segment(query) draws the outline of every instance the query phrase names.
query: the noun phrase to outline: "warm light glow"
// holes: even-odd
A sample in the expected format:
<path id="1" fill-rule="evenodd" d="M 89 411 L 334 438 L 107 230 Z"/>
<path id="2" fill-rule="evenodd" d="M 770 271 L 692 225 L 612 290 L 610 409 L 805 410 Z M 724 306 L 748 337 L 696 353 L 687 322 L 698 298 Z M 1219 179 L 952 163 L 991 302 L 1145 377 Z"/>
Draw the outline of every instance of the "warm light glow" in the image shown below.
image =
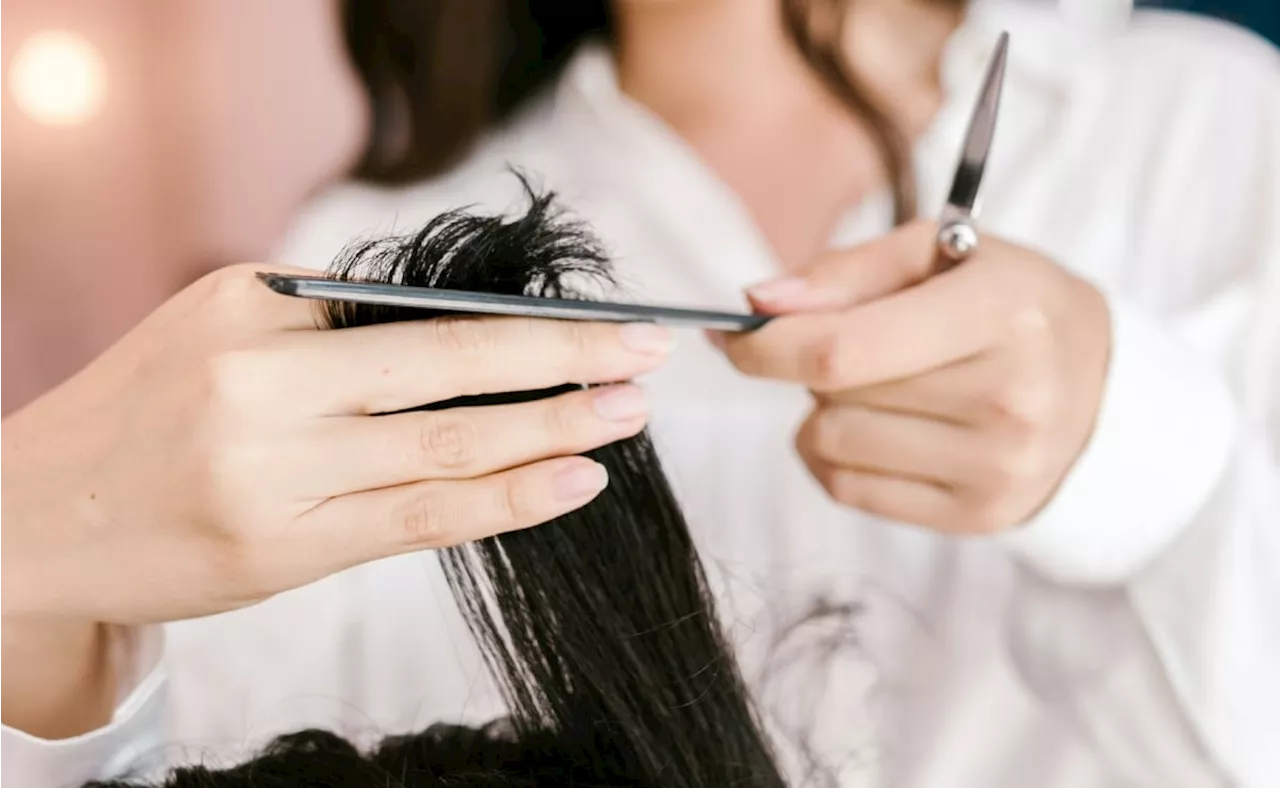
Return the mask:
<path id="1" fill-rule="evenodd" d="M 105 99 L 105 66 L 101 57 L 92 45 L 80 35 L 69 31 L 47 30 L 35 34 L 24 41 L 14 56 L 9 71 L 9 88 L 19 108 L 37 122 L 53 126 L 69 126 L 81 124 L 92 118 L 100 109 Z"/>

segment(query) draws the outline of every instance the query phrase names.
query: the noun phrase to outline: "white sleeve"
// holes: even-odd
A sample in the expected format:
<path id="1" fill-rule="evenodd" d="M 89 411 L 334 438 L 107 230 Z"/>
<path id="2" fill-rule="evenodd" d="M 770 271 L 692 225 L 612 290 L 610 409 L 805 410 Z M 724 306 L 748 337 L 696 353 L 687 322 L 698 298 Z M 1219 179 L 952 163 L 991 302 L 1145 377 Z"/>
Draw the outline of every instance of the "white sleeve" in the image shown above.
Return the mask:
<path id="1" fill-rule="evenodd" d="M 154 775 L 161 767 L 167 679 L 161 658 L 163 639 L 162 629 L 157 626 L 113 633 L 112 654 L 120 679 L 121 697 L 107 726 L 68 739 L 45 740 L 5 725 L 0 733 L 2 775 L 0 781 L 3 785 L 57 788 L 80 786 L 91 780 Z"/>
<path id="2" fill-rule="evenodd" d="M 1205 178 L 1221 211 L 1210 220 L 1228 230 L 1193 273 L 1166 268 L 1167 277 L 1185 276 L 1200 283 L 1198 296 L 1161 310 L 1138 305 L 1119 295 L 1110 299 L 1114 326 L 1112 364 L 1094 436 L 1052 502 L 1025 527 L 998 537 L 1020 560 L 1024 575 L 1008 622 L 1011 650 L 1028 685 L 1048 704 L 1062 710 L 1110 768 L 1139 784 L 1280 786 L 1280 426 L 1280 68 L 1261 75 L 1264 89 L 1244 96 L 1253 106 L 1232 119 L 1238 132 L 1210 142 L 1232 147 L 1236 174 Z"/>

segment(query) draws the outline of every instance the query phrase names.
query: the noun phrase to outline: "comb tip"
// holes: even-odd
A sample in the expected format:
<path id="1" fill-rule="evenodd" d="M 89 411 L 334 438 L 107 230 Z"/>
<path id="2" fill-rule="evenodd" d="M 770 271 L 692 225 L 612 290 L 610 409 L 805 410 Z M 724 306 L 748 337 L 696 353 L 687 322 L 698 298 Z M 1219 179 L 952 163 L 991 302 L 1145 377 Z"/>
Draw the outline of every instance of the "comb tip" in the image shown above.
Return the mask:
<path id="1" fill-rule="evenodd" d="M 279 293 L 288 294 L 289 282 L 287 277 L 276 273 L 259 271 L 261 272 L 255 272 L 255 277 L 266 286 Z"/>

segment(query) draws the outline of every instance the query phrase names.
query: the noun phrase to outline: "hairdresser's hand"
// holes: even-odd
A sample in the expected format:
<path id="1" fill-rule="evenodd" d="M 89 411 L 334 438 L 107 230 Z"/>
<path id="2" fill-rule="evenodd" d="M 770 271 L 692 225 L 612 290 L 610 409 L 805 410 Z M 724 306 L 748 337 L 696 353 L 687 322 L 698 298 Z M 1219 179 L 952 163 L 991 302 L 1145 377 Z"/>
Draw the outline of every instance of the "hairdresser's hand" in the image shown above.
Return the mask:
<path id="1" fill-rule="evenodd" d="M 371 416 L 461 395 L 624 380 L 656 366 L 664 357 L 668 338 L 656 327 L 523 320 L 514 318 L 422 321 L 331 331 L 316 330 L 314 302 L 277 295 L 256 281 L 250 267 L 234 267 L 206 277 L 171 300 L 85 370 L 3 424 L 3 614 L 123 623 L 166 621 L 239 607 L 367 560 L 408 551 L 442 547 L 537 524 L 584 505 L 607 483 L 602 466 L 576 454 L 636 434 L 647 420 L 643 395 L 631 384 L 574 392 L 549 400 L 508 406 Z"/>
<path id="2" fill-rule="evenodd" d="M 1013 527 L 1035 514 L 1053 495 L 1085 445 L 1093 429 L 1109 358 L 1110 322 L 1105 300 L 1094 288 L 1037 253 L 986 236 L 974 257 L 950 271 L 930 278 L 935 226 L 921 221 L 853 250 L 829 253 L 802 278 L 772 282 L 753 289 L 750 297 L 759 311 L 782 315 L 756 333 L 722 340 L 732 362 L 747 374 L 804 382 L 814 393 L 816 407 L 798 434 L 797 447 L 812 473 L 836 500 L 880 516 L 954 533 L 989 533 Z"/>

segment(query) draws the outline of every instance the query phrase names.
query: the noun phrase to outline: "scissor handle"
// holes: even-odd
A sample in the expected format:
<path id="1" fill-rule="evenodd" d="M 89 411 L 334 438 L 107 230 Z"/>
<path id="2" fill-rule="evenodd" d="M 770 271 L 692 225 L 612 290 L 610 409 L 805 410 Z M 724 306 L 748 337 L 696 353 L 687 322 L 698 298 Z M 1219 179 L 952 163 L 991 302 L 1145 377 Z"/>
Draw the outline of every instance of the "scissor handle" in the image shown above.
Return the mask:
<path id="1" fill-rule="evenodd" d="M 937 259 L 935 263 L 936 272 L 944 271 L 963 261 L 973 254 L 979 244 L 979 236 L 972 215 L 957 210 L 948 205 L 942 216 L 936 238 Z"/>

